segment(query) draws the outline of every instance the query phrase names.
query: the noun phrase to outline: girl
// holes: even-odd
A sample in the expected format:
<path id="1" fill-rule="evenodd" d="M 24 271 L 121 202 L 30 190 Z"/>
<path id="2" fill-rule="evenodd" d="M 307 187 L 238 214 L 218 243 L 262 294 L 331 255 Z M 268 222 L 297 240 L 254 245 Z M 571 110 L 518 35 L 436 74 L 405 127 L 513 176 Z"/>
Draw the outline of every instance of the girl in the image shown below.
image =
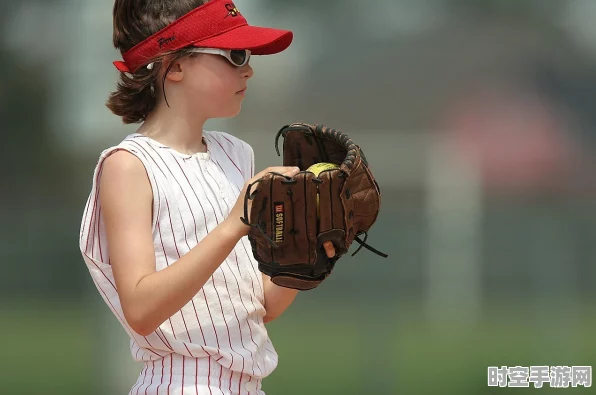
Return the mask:
<path id="1" fill-rule="evenodd" d="M 289 167 L 270 167 L 253 177 L 254 157 L 252 148 L 245 142 L 226 133 L 202 130 L 205 121 L 210 118 L 234 116 L 238 113 L 253 71 L 249 64 L 250 54 L 265 55 L 281 52 L 291 44 L 292 32 L 249 25 L 231 0 L 116 0 L 114 7 L 114 44 L 122 53 L 123 61 L 113 62 L 121 73 L 117 91 L 110 96 L 107 106 L 126 123 L 142 123 L 136 133 L 129 135 L 118 145 L 102 152 L 94 173 L 92 189 L 84 212 L 80 236 L 80 248 L 92 278 L 99 292 L 131 338 L 131 350 L 134 360 L 145 363 L 129 394 L 263 394 L 260 381 L 275 369 L 278 358 L 264 324 L 276 318 L 294 301 L 297 291 L 277 286 L 260 273 L 246 236 L 249 228 L 240 221 L 247 184 L 273 170 L 293 177 L 300 169 Z"/>

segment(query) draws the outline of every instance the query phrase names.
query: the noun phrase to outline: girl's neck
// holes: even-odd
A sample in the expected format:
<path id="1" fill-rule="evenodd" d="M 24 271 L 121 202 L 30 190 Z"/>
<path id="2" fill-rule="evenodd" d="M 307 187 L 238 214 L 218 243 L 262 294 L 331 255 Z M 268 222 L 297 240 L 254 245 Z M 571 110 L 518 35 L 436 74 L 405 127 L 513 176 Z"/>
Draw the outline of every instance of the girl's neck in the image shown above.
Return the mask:
<path id="1" fill-rule="evenodd" d="M 200 152 L 206 152 L 207 148 L 203 143 L 203 127 L 206 120 L 199 117 L 189 117 L 177 114 L 170 108 L 161 111 L 158 106 L 147 118 L 143 124 L 139 127 L 138 132 L 159 142 L 179 152 L 191 155 Z"/>

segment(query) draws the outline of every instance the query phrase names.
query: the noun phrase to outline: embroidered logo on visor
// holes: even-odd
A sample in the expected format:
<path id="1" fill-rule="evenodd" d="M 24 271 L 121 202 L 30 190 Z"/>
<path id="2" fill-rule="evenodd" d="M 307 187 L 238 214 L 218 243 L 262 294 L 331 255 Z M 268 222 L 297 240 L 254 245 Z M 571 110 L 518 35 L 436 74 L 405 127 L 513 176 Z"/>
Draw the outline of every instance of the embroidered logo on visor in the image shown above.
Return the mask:
<path id="1" fill-rule="evenodd" d="M 160 38 L 156 41 L 158 41 L 159 48 L 161 48 L 165 45 L 175 40 L 176 39 L 175 35 L 172 35 L 172 36 L 165 38 L 164 37 Z"/>
<path id="2" fill-rule="evenodd" d="M 229 3 L 225 4 L 225 6 L 228 11 L 228 13 L 224 19 L 228 17 L 229 16 L 235 17 L 239 15 L 240 13 L 239 11 L 234 4 L 235 3 Z"/>

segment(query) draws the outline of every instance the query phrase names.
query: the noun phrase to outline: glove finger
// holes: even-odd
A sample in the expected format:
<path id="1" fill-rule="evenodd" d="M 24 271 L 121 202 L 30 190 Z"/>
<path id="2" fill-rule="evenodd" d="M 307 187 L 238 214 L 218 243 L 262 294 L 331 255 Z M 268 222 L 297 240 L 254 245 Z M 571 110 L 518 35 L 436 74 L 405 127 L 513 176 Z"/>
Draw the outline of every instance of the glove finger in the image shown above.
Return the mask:
<path id="1" fill-rule="evenodd" d="M 351 220 L 349 212 L 344 205 L 346 199 L 342 199 L 341 194 L 345 182 L 343 178 L 338 177 L 340 170 L 334 169 L 321 172 L 318 177 L 321 181 L 318 187 L 319 193 L 319 232 L 318 243 L 324 248 L 324 242 L 329 240 L 333 242 L 335 252 L 338 257 L 346 253 L 349 245 L 346 245 L 346 233 L 351 226 Z M 323 252 L 327 253 L 327 249 L 323 248 Z"/>
<path id="2" fill-rule="evenodd" d="M 292 198 L 296 188 L 296 183 L 283 183 L 287 180 L 282 175 L 274 174 L 270 188 L 270 192 L 273 216 L 273 220 L 271 237 L 276 244 L 278 248 L 272 247 L 271 252 L 271 257 L 273 261 L 282 264 L 287 263 L 288 258 L 286 255 L 286 251 L 296 250 L 296 241 L 293 236 L 294 222 L 295 218 L 292 212 Z"/>
<path id="3" fill-rule="evenodd" d="M 272 250 L 273 260 L 283 265 L 300 264 L 311 264 L 316 260 L 312 253 L 315 248 L 317 239 L 316 212 L 316 186 L 312 181 L 312 173 L 299 173 L 294 177 L 294 181 L 290 183 L 285 182 L 284 178 L 279 176 L 275 178 L 271 193 L 273 200 L 273 209 L 276 214 L 274 234 L 278 248 Z"/>
<path id="4" fill-rule="evenodd" d="M 319 196 L 319 204 L 320 220 L 319 231 L 322 233 L 334 229 L 346 229 L 345 217 L 347 213 L 344 213 L 344 208 L 340 196 L 344 182 L 344 180 L 336 176 L 341 172 L 337 169 L 329 169 L 321 172 L 318 177 L 323 182 L 318 186 Z"/>

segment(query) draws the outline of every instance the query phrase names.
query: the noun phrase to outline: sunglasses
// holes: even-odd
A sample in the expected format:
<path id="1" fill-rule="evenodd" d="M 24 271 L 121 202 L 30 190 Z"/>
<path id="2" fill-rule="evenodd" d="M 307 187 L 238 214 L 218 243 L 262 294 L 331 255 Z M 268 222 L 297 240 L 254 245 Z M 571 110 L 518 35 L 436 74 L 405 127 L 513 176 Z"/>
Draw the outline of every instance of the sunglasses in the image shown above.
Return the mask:
<path id="1" fill-rule="evenodd" d="M 231 64 L 237 67 L 241 67 L 245 65 L 249 62 L 251 55 L 251 50 L 227 50 L 211 48 L 204 48 L 194 47 L 192 48 L 188 48 L 188 52 L 195 53 L 202 53 L 218 55 L 225 57 Z M 146 66 L 150 71 L 153 67 L 154 63 L 151 63 Z"/>
<path id="2" fill-rule="evenodd" d="M 242 50 L 229 50 L 210 48 L 203 48 L 196 47 L 188 49 L 190 52 L 197 53 L 203 53 L 219 55 L 224 57 L 233 65 L 237 67 L 241 67 L 245 65 L 249 62 L 251 55 L 251 51 L 246 49 Z"/>

